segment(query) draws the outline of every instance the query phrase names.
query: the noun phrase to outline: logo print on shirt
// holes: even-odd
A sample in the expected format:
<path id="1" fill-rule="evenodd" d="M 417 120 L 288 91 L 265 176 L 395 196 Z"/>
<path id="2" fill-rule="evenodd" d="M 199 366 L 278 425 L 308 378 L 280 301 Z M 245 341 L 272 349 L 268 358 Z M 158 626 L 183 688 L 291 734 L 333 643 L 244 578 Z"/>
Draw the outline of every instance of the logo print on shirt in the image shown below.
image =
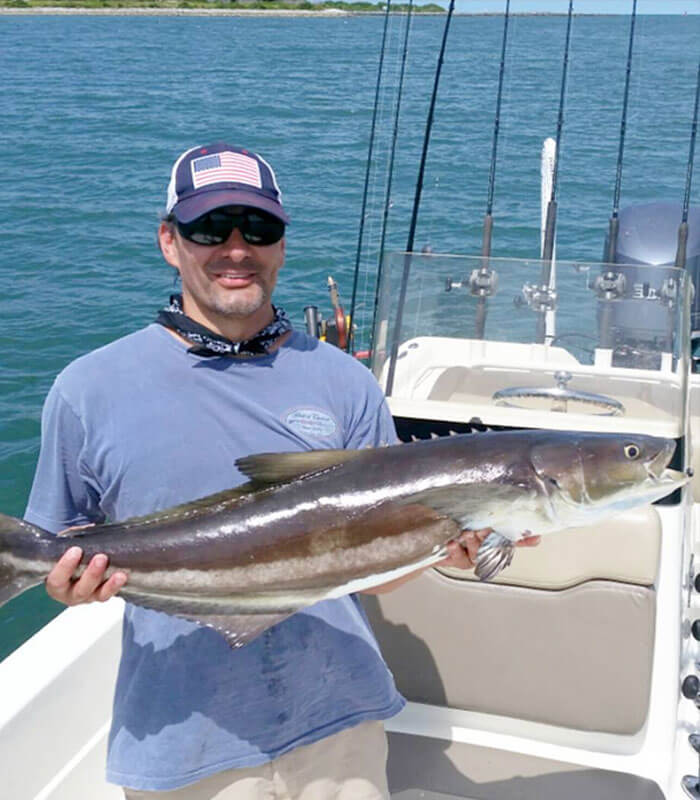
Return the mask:
<path id="1" fill-rule="evenodd" d="M 298 408 L 286 413 L 284 417 L 285 423 L 296 432 L 303 436 L 320 437 L 329 437 L 336 433 L 338 427 L 336 421 L 327 413 L 321 410 L 313 408 Z"/>

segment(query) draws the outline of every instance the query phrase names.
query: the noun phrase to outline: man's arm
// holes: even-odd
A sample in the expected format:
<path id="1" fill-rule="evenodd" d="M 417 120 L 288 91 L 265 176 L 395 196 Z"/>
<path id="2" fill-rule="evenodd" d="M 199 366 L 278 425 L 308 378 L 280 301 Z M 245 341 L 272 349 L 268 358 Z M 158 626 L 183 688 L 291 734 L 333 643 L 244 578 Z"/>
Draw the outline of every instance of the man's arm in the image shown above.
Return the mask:
<path id="1" fill-rule="evenodd" d="M 25 516 L 28 521 L 55 533 L 64 529 L 85 527 L 88 520 L 101 521 L 104 517 L 99 504 L 99 486 L 83 468 L 83 455 L 88 450 L 85 429 L 79 416 L 62 394 L 57 381 L 49 392 L 43 408 L 41 446 L 37 466 Z M 69 549 L 56 564 L 46 578 L 46 591 L 52 598 L 67 605 L 108 600 L 127 582 L 125 573 L 116 573 L 105 581 L 108 558 L 103 554 L 94 556 L 78 579 L 73 577 L 82 559 L 82 549 L 76 546 Z"/>

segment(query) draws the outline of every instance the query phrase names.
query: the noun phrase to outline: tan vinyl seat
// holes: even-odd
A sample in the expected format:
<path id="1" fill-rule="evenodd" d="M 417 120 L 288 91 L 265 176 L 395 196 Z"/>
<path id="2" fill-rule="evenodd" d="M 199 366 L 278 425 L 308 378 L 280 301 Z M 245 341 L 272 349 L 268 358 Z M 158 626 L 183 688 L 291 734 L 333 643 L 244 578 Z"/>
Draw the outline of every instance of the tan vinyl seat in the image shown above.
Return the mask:
<path id="1" fill-rule="evenodd" d="M 630 510 L 592 526 L 571 529 L 544 537 L 537 548 L 521 548 L 516 550 L 512 564 L 494 580 L 499 583 L 551 590 L 568 588 L 590 580 L 601 579 L 647 586 L 655 584 L 658 568 L 662 530 L 660 516 L 653 505 Z M 476 580 L 473 572 L 448 568 L 440 570 L 450 577 L 463 580 Z"/>
<path id="2" fill-rule="evenodd" d="M 632 774 L 589 768 L 575 764 L 539 758 L 511 751 L 499 750 L 465 743 L 389 732 L 389 756 L 387 769 L 392 800 L 460 800 L 465 797 L 474 800 L 503 800 L 510 797 L 519 800 L 650 800 L 664 800 L 664 795 L 655 782 Z"/>
<path id="3" fill-rule="evenodd" d="M 457 580 L 432 570 L 388 594 L 363 598 L 384 655 L 395 676 L 398 688 L 408 700 L 511 717 L 575 729 L 632 735 L 643 726 L 647 717 L 651 678 L 656 599 L 652 588 L 604 580 L 590 581 L 559 592 Z"/>

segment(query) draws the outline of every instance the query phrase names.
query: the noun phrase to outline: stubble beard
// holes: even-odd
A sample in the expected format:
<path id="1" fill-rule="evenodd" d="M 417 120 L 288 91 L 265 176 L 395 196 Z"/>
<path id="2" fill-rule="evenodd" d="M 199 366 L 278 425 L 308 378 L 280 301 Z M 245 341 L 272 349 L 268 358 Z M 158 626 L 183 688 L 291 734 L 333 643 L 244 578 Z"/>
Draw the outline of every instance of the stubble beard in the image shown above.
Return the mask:
<path id="1" fill-rule="evenodd" d="M 211 309 L 216 314 L 227 318 L 244 319 L 254 314 L 271 301 L 271 293 L 263 286 L 255 282 L 247 291 L 254 287 L 256 290 L 253 296 L 232 296 L 228 298 L 215 297 L 212 302 Z"/>

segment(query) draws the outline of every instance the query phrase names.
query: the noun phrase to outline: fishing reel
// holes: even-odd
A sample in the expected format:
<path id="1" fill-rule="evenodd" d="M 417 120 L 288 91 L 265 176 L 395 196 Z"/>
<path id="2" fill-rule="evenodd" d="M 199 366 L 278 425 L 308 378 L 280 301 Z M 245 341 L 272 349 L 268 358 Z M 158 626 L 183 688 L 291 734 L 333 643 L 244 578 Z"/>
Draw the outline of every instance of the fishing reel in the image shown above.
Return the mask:
<path id="1" fill-rule="evenodd" d="M 446 280 L 445 291 L 449 292 L 454 289 L 467 288 L 471 296 L 483 298 L 492 296 L 496 293 L 498 285 L 498 276 L 495 270 L 484 268 L 472 270 L 470 277 L 458 281 L 452 280 L 449 276 Z"/>
<path id="2" fill-rule="evenodd" d="M 608 270 L 603 274 L 596 276 L 593 282 L 593 291 L 597 294 L 598 299 L 608 301 L 616 300 L 623 296 L 625 291 L 627 282 L 625 277 L 622 273 L 618 273 Z"/>
<path id="3" fill-rule="evenodd" d="M 311 336 L 334 345 L 342 349 L 347 349 L 351 325 L 349 316 L 346 316 L 340 300 L 337 284 L 332 276 L 328 276 L 328 286 L 333 312 L 332 316 L 324 318 L 317 306 L 305 306 L 304 313 L 307 333 Z"/>
<path id="4" fill-rule="evenodd" d="M 556 310 L 558 297 L 557 290 L 547 286 L 525 283 L 522 287 L 522 294 L 514 299 L 514 303 L 517 308 L 526 305 L 532 310 L 538 313 L 543 313 Z"/>

